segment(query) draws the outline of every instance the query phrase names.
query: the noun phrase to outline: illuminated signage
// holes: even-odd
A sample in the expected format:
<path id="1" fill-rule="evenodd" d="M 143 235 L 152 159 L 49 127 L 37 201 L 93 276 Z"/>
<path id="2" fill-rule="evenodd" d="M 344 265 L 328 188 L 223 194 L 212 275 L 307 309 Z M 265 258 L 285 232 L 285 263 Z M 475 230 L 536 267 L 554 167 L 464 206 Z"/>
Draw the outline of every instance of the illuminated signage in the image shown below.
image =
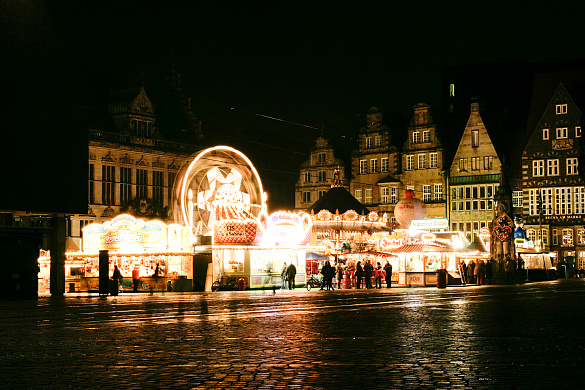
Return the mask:
<path id="1" fill-rule="evenodd" d="M 297 214 L 289 212 L 279 211 L 269 216 L 265 235 L 262 240 L 262 243 L 267 245 L 274 244 L 305 245 L 309 242 L 312 232 L 312 220 L 310 215 L 306 213 Z"/>
<path id="2" fill-rule="evenodd" d="M 92 250 L 123 249 L 157 249 L 161 250 L 174 249 L 178 249 L 191 245 L 191 235 L 188 229 L 179 225 L 173 224 L 168 226 L 160 221 L 150 221 L 146 222 L 127 214 L 122 214 L 103 224 L 91 224 L 83 228 L 82 233 L 83 251 Z"/>
<path id="3" fill-rule="evenodd" d="M 444 229 L 448 228 L 449 224 L 448 219 L 444 218 L 430 218 L 426 219 L 414 219 L 410 221 L 410 228 L 417 229 Z"/>

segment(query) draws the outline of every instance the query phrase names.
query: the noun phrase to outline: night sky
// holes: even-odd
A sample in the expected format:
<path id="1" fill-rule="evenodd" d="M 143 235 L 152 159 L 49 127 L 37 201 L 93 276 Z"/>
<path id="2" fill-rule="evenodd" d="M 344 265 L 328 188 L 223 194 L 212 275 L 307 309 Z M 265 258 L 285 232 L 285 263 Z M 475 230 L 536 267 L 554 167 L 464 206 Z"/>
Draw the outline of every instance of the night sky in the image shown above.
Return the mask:
<path id="1" fill-rule="evenodd" d="M 452 2 L 420 1 L 403 4 L 396 2 L 295 2 L 263 4 L 258 2 L 217 2 L 115 1 L 80 2 L 68 1 L 8 1 L 0 3 L 0 12 L 3 98 L 12 100 L 9 108 L 5 103 L 1 114 L 13 118 L 4 123 L 16 128 L 28 126 L 13 119 L 28 113 L 31 102 L 52 101 L 54 106 L 44 106 L 48 112 L 73 112 L 82 116 L 84 111 L 100 110 L 98 100 L 91 91 L 106 80 L 135 86 L 143 73 L 146 82 L 161 82 L 173 66 L 181 74 L 185 92 L 193 98 L 195 112 L 203 121 L 204 128 L 233 140 L 233 144 L 252 151 L 249 136 L 257 128 L 263 136 L 254 144 L 296 161 L 306 159 L 307 148 L 321 132 L 328 138 L 350 137 L 363 125 L 368 108 L 375 105 L 389 117 L 398 114 L 410 119 L 414 103 L 426 102 L 439 111 L 443 66 L 505 60 L 552 61 L 584 57 L 583 23 L 584 7 L 581 1 L 529 2 Z M 63 127 L 74 126 L 55 114 L 55 121 L 32 120 L 34 131 L 62 131 L 64 136 L 70 135 Z M 287 156 L 282 147 L 292 149 L 295 155 Z M 12 139 L 13 145 L 24 140 Z"/>

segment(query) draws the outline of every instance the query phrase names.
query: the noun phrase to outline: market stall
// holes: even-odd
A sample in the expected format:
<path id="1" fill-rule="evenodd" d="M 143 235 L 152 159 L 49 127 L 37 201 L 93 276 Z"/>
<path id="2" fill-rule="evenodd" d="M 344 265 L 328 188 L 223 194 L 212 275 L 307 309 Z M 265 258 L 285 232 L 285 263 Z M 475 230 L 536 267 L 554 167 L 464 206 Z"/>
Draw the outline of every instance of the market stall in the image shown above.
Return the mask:
<path id="1" fill-rule="evenodd" d="M 82 251 L 66 252 L 66 282 L 70 291 L 85 291 L 94 292 L 99 291 L 99 252 L 107 249 L 109 256 L 109 276 L 113 274 L 114 266 L 118 267 L 123 276 L 122 287 L 124 291 L 166 291 L 179 281 L 182 289 L 188 290 L 189 282 L 193 277 L 192 268 L 193 255 L 191 234 L 187 228 L 174 224 L 168 225 L 159 221 L 144 221 L 124 213 L 103 224 L 92 224 L 85 227 L 82 232 Z"/>

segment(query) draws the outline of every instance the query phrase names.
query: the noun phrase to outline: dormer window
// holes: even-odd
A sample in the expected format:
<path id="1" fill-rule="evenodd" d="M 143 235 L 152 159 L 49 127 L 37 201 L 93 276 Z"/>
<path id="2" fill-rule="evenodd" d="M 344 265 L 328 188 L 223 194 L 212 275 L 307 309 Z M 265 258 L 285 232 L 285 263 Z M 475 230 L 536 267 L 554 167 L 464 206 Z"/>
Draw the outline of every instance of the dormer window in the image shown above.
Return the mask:
<path id="1" fill-rule="evenodd" d="M 318 156 L 318 162 L 321 163 L 325 163 L 326 161 L 326 153 L 319 153 Z"/>
<path id="2" fill-rule="evenodd" d="M 430 131 L 424 131 L 423 134 L 423 142 L 430 142 L 431 140 L 431 136 Z"/>
<path id="3" fill-rule="evenodd" d="M 133 134 L 138 136 L 147 137 L 152 137 L 153 135 L 152 126 L 152 122 L 141 120 L 140 120 L 134 119 L 136 120 L 132 120 L 131 125 Z"/>
<path id="4" fill-rule="evenodd" d="M 372 148 L 372 138 L 370 137 L 366 137 L 366 147 L 367 149 Z"/>
<path id="5" fill-rule="evenodd" d="M 567 112 L 567 104 L 557 104 L 556 107 L 556 114 L 566 114 Z"/>
<path id="6" fill-rule="evenodd" d="M 376 136 L 375 139 L 375 145 L 377 148 L 382 147 L 382 137 L 380 136 Z"/>
<path id="7" fill-rule="evenodd" d="M 420 132 L 413 132 L 413 143 L 420 143 Z"/>

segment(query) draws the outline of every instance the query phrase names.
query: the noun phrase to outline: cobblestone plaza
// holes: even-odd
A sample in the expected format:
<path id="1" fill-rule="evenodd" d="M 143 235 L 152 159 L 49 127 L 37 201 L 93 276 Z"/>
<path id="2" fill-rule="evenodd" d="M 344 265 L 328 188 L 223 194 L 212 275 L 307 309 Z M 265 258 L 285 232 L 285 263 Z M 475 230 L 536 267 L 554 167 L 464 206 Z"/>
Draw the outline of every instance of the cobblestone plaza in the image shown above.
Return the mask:
<path id="1" fill-rule="evenodd" d="M 585 319 L 585 279 L 573 279 L 511 286 L 428 288 L 398 288 L 375 290 L 295 291 L 247 291 L 243 292 L 124 294 L 114 297 L 81 294 L 62 298 L 40 297 L 38 301 L 0 301 L 0 387 L 14 389 L 96 389 L 100 388 L 123 389 L 161 388 L 168 389 L 262 389 L 285 388 L 319 389 L 484 388 L 510 389 L 525 388 L 580 388 L 585 361 L 583 326 Z"/>

